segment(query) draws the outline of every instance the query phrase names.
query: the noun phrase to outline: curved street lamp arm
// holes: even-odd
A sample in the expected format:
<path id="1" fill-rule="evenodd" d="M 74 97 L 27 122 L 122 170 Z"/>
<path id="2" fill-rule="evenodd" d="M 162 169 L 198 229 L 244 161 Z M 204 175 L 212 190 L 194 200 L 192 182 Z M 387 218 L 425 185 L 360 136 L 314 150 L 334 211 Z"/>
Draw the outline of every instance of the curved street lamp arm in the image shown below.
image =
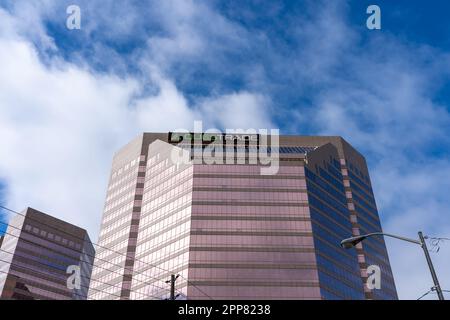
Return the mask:
<path id="1" fill-rule="evenodd" d="M 364 235 L 360 235 L 366 237 L 375 236 L 377 235 L 390 237 L 405 241 L 413 243 L 420 245 L 422 245 L 422 243 L 420 241 L 404 237 L 391 234 L 387 233 L 377 232 L 373 232 L 375 233 L 371 233 Z"/>

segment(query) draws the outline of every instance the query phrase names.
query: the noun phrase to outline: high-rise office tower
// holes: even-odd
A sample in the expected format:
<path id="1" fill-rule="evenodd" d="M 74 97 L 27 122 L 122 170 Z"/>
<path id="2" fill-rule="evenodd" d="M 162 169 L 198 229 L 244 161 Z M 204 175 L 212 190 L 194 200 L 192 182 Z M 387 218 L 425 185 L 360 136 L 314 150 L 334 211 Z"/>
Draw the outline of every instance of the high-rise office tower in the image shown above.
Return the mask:
<path id="1" fill-rule="evenodd" d="M 27 208 L 22 214 L 14 216 L 10 221 L 0 248 L 0 299 L 67 300 L 71 299 L 80 300 L 87 299 L 87 295 L 95 252 L 87 232 L 83 229 L 53 217 L 31 208 Z"/>
<path id="2" fill-rule="evenodd" d="M 350 251 L 340 248 L 340 241 L 350 236 L 382 230 L 380 223 L 365 158 L 340 137 L 278 136 L 264 136 L 257 134 L 220 134 L 144 133 L 124 147 L 114 156 L 103 216 L 98 250 L 89 297 L 95 299 L 163 299 L 168 298 L 170 274 L 179 274 L 176 284 L 176 292 L 181 299 L 398 299 L 384 241 L 381 237 L 368 239 Z M 377 266 L 381 272 L 381 289 L 372 288 L 366 285 L 367 269 L 371 265 Z"/>

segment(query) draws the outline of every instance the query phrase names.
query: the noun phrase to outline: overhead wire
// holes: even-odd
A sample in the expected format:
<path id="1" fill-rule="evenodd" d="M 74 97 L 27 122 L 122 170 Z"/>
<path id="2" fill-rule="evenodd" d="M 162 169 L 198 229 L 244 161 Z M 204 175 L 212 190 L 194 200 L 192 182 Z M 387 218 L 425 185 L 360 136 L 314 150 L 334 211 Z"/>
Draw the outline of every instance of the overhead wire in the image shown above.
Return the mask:
<path id="1" fill-rule="evenodd" d="M 157 265 L 144 261 L 135 258 L 135 262 L 139 262 L 151 267 L 159 269 L 163 271 L 168 272 L 168 274 L 172 274 L 174 272 L 167 269 L 161 267 Z M 180 277 L 184 279 L 186 283 L 191 285 L 195 288 L 205 296 L 212 300 L 215 300 L 211 296 L 206 293 L 191 281 L 187 279 L 187 278 L 180 274 Z M 43 225 L 42 221 L 28 217 L 20 212 L 13 210 L 2 205 L 0 205 L 0 208 L 21 216 L 28 219 L 33 220 Z M 130 256 L 120 252 L 103 246 L 98 244 L 99 243 L 89 242 L 94 246 L 103 249 L 107 250 L 116 254 L 121 255 L 127 258 Z M 51 226 L 54 229 L 67 234 L 76 239 L 80 240 L 84 242 L 88 240 L 82 239 L 71 234 L 63 230 L 61 230 L 55 227 Z M 157 278 L 153 278 L 153 279 L 164 282 L 164 280 Z M 94 257 L 94 259 L 101 259 L 94 256 L 90 255 L 86 254 L 89 256 Z M 5 224 L 7 223 L 0 222 L 1 223 Z M 106 262 L 110 263 L 109 261 Z"/>

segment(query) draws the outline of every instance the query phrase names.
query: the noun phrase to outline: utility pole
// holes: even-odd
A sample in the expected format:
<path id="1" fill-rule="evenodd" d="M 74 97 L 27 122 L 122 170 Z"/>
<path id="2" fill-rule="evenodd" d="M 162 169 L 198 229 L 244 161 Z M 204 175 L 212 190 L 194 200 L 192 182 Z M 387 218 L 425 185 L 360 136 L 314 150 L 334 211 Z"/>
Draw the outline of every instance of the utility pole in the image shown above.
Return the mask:
<path id="1" fill-rule="evenodd" d="M 425 240 L 424 236 L 423 236 L 422 232 L 418 232 L 419 238 L 420 238 L 421 246 L 425 254 L 426 258 L 432 277 L 434 284 L 434 288 L 432 289 L 436 290 L 439 300 L 445 300 L 444 297 L 443 293 L 441 288 L 435 271 L 432 262 Z"/>
<path id="2" fill-rule="evenodd" d="M 171 279 L 164 282 L 169 283 L 170 283 L 171 286 L 170 291 L 170 296 L 169 300 L 175 300 L 178 295 L 176 297 L 175 294 L 175 283 L 178 278 L 180 275 L 171 274 Z"/>
<path id="3" fill-rule="evenodd" d="M 341 246 L 346 249 L 349 249 L 356 246 L 359 243 L 369 237 L 376 236 L 385 236 L 390 237 L 409 242 L 420 245 L 424 252 L 434 284 L 434 287 L 431 288 L 432 291 L 436 291 L 438 295 L 439 300 L 445 300 L 442 289 L 440 286 L 436 273 L 433 266 L 425 240 L 425 238 L 422 233 L 423 232 L 418 232 L 419 240 L 412 239 L 391 234 L 387 233 L 379 232 L 375 232 L 367 234 L 361 235 L 348 238 L 341 241 Z"/>

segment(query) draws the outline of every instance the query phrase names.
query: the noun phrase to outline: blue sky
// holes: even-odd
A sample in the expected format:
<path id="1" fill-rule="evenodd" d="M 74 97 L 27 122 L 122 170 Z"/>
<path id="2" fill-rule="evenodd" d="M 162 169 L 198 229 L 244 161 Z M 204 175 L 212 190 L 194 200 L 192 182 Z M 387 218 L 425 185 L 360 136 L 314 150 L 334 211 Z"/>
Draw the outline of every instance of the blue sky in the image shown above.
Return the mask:
<path id="1" fill-rule="evenodd" d="M 141 131 L 162 131 L 191 127 L 195 119 L 203 120 L 207 127 L 230 128 L 280 128 L 282 133 L 342 135 L 367 157 L 381 218 L 385 230 L 413 237 L 419 229 L 433 236 L 449 236 L 450 142 L 448 132 L 450 125 L 450 27 L 446 17 L 450 4 L 445 1 L 287 1 L 142 1 L 4 1 L 0 3 L 0 147 L 0 178 L 4 187 L 3 202 L 17 210 L 32 206 L 87 228 L 95 240 L 98 231 L 111 157 L 114 151 Z M 387 241 L 400 297 L 414 299 L 430 289 L 431 283 L 421 251 L 402 243 Z M 432 256 L 444 287 L 450 288 L 450 242 Z M 82 30 L 65 29 L 66 6 L 77 3 L 81 8 Z M 366 8 L 371 3 L 381 7 L 382 29 L 371 31 L 366 28 Z"/>
<path id="2" fill-rule="evenodd" d="M 4 233 L 6 230 L 7 225 L 5 224 L 7 223 L 6 214 L 4 214 L 1 210 L 0 219 L 0 235 L 4 234 Z M 4 187 L 0 180 L 0 204 L 3 204 L 4 202 Z"/>

